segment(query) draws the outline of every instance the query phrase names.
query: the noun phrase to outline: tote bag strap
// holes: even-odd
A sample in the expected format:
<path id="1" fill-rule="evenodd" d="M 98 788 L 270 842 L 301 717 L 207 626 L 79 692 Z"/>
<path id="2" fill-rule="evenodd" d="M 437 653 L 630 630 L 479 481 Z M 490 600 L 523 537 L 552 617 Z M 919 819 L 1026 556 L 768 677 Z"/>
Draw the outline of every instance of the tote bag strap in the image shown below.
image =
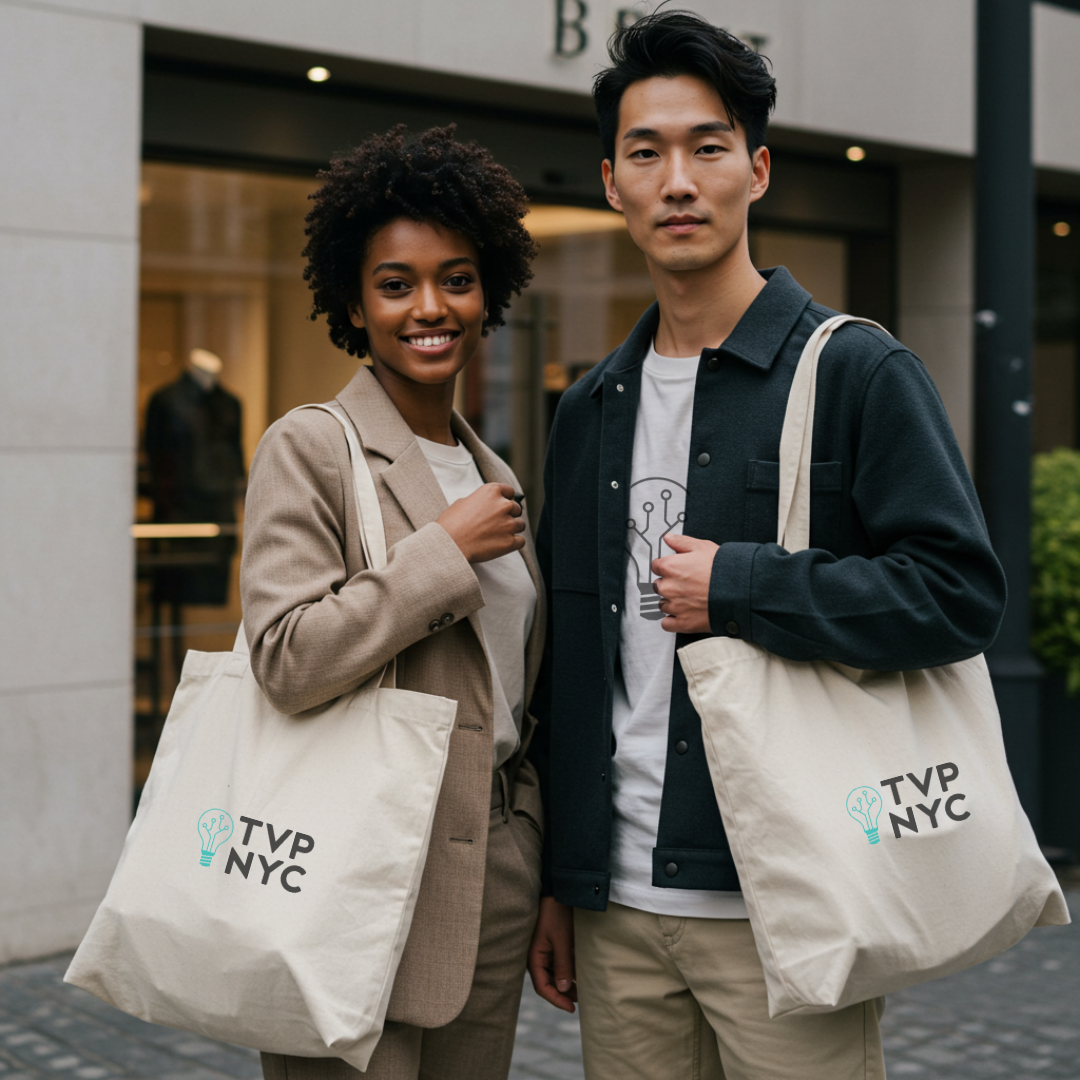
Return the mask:
<path id="1" fill-rule="evenodd" d="M 779 486 L 777 543 L 792 553 L 809 547 L 810 480 L 817 369 L 820 356 L 833 332 L 844 323 L 855 323 L 873 326 L 888 333 L 881 325 L 871 320 L 842 314 L 826 319 L 811 335 L 800 357 L 790 389 L 781 436 L 779 458 Z"/>
<path id="2" fill-rule="evenodd" d="M 384 526 L 376 488 L 357 433 L 351 422 L 337 408 L 315 403 L 297 406 L 292 412 L 308 409 L 321 410 L 333 416 L 342 427 L 348 444 L 353 477 L 354 494 L 359 522 L 361 544 L 366 563 L 370 569 L 381 570 L 386 567 L 387 561 Z M 370 680 L 374 685 L 393 688 L 396 681 L 396 657 L 388 663 L 379 676 Z M 248 652 L 243 623 L 240 624 L 233 651 Z"/>

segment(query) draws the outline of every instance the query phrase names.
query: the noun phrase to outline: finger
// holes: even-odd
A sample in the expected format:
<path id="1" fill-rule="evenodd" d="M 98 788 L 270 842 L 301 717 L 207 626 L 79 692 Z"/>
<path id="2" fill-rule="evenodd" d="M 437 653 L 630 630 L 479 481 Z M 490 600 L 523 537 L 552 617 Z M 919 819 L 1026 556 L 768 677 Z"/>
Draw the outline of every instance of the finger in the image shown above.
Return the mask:
<path id="1" fill-rule="evenodd" d="M 678 633 L 680 629 L 677 618 L 668 614 L 661 622 L 661 629 L 670 633 Z"/>
<path id="2" fill-rule="evenodd" d="M 505 484 L 495 484 L 499 491 L 502 497 L 509 500 L 513 500 L 515 493 L 514 489 L 511 485 Z"/>
<path id="3" fill-rule="evenodd" d="M 520 517 L 523 512 L 519 503 L 512 499 L 508 501 L 508 512 L 513 517 Z"/>
<path id="4" fill-rule="evenodd" d="M 528 969 L 535 993 L 543 999 L 557 1008 L 573 1013 L 576 990 L 572 993 L 565 993 L 559 990 L 554 973 L 551 967 L 553 950 L 549 943 L 538 943 L 530 953 L 528 959 Z"/>
<path id="5" fill-rule="evenodd" d="M 658 579 L 652 582 L 652 588 L 655 594 L 663 598 L 663 593 L 661 592 L 660 585 L 663 580 L 662 578 L 658 578 Z"/>
<path id="6" fill-rule="evenodd" d="M 698 547 L 703 542 L 695 538 L 673 533 L 668 533 L 663 537 L 663 541 L 674 551 L 678 553 L 683 553 L 691 551 Z"/>
<path id="7" fill-rule="evenodd" d="M 524 533 L 526 528 L 525 522 L 520 518 L 516 518 L 512 523 L 511 527 L 514 533 Z"/>

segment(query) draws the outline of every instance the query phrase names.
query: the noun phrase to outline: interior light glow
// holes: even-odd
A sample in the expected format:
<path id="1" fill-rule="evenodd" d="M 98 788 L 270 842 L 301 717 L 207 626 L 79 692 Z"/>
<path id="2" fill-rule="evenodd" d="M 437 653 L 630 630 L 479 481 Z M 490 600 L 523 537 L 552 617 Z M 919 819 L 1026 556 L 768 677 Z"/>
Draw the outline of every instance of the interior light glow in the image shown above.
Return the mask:
<path id="1" fill-rule="evenodd" d="M 1069 223 L 1065 221 L 1059 221 L 1054 224 L 1052 228 L 1054 235 L 1061 237 L 1066 237 L 1070 235 L 1071 231 L 1071 227 Z"/>
<path id="2" fill-rule="evenodd" d="M 563 235 L 617 231 L 625 231 L 625 221 L 622 215 L 612 210 L 601 210 L 573 207 L 532 204 L 524 222 L 526 228 L 534 240 Z"/>
<path id="3" fill-rule="evenodd" d="M 864 160 L 866 156 L 866 152 L 865 149 L 859 146 L 851 146 L 846 151 L 846 155 L 847 159 L 854 162 L 858 162 Z"/>
<path id="4" fill-rule="evenodd" d="M 307 70 L 306 74 L 308 79 L 313 82 L 319 83 L 327 81 L 331 75 L 330 71 L 326 68 L 322 66 L 315 66 Z"/>
<path id="5" fill-rule="evenodd" d="M 136 539 L 165 539 L 217 537 L 221 534 L 221 526 L 215 523 L 175 523 L 169 524 L 141 523 L 130 526 L 131 536 Z"/>

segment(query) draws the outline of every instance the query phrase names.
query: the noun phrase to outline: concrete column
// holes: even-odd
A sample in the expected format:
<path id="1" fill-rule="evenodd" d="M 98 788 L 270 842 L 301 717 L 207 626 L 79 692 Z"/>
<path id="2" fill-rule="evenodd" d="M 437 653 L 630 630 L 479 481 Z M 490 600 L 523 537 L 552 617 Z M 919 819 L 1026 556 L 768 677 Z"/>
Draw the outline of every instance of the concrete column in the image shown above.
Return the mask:
<path id="1" fill-rule="evenodd" d="M 924 361 L 942 396 L 959 443 L 970 468 L 972 462 L 973 358 L 973 320 L 974 288 L 972 255 L 974 210 L 972 169 L 968 161 L 913 165 L 901 169 L 899 188 L 898 298 L 900 339 Z"/>
<path id="2" fill-rule="evenodd" d="M 77 944 L 106 888 L 130 819 L 133 546 L 128 534 L 133 508 L 141 41 L 134 0 L 0 0 L 0 65 L 6 89 L 0 100 L 0 439 L 0 817 L 0 962 L 54 952 Z"/>

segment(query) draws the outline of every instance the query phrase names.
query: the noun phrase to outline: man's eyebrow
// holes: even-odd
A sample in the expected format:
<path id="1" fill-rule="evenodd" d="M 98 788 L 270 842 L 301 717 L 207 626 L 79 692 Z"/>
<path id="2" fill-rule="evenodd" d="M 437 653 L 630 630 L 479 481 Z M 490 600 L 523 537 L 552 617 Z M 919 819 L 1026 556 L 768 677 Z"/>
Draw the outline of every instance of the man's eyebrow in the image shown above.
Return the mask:
<path id="1" fill-rule="evenodd" d="M 414 267 L 408 263 L 392 261 L 384 261 L 376 266 L 372 271 L 373 276 L 386 270 L 407 273 L 414 271 Z M 442 271 L 456 265 L 467 264 L 476 267 L 475 261 L 467 256 L 459 256 L 440 262 L 438 269 Z"/>
<path id="2" fill-rule="evenodd" d="M 715 132 L 732 132 L 733 128 L 726 122 L 719 120 L 714 120 L 694 125 L 688 130 L 692 134 L 701 134 Z M 659 132 L 655 129 L 644 127 L 635 127 L 627 130 L 623 136 L 623 140 L 642 138 L 659 138 Z"/>

